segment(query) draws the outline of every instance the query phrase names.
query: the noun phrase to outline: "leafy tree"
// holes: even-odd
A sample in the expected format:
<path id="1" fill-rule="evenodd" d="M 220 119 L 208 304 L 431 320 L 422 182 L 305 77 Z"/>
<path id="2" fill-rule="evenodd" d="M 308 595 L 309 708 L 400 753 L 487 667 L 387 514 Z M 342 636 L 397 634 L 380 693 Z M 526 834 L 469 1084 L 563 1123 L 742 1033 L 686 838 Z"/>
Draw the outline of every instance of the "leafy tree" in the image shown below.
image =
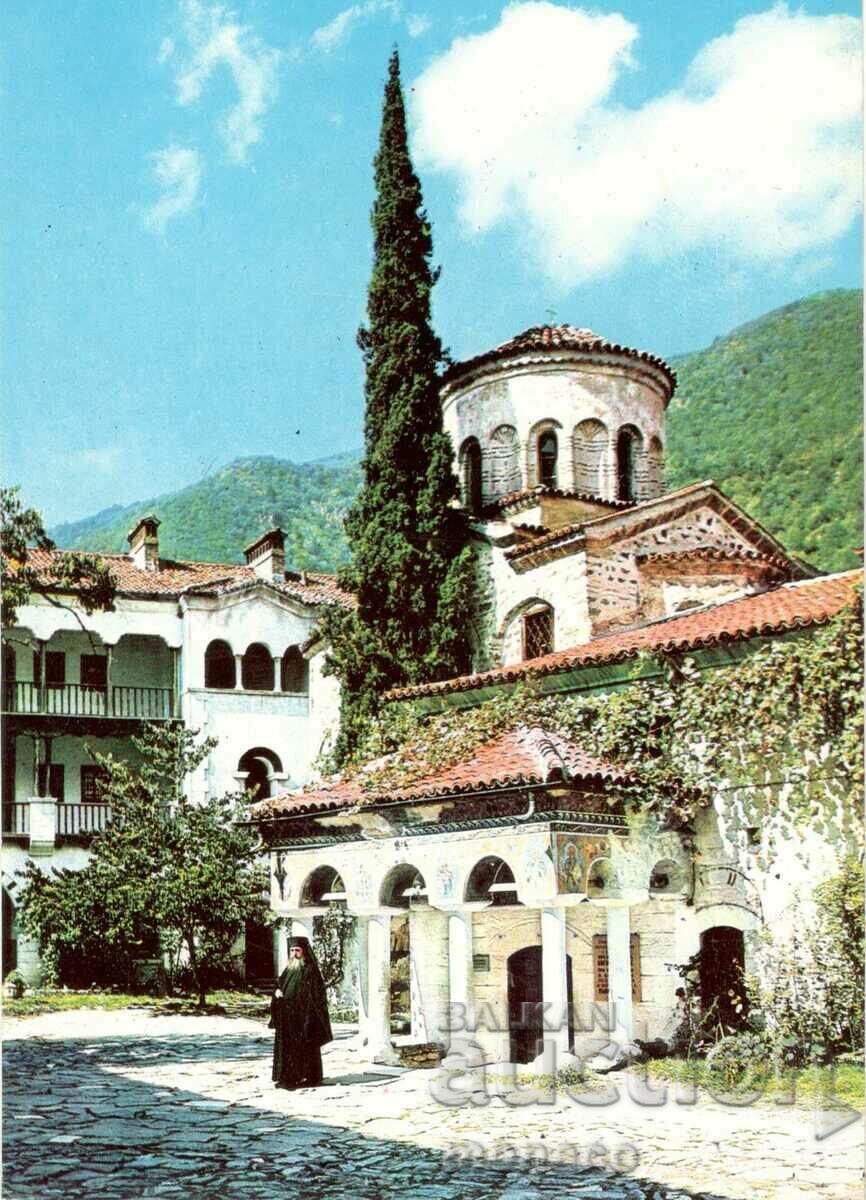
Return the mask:
<path id="1" fill-rule="evenodd" d="M 45 532 L 40 514 L 35 509 L 25 507 L 21 501 L 18 488 L 0 488 L 0 570 L 2 574 L 2 623 L 7 629 L 15 624 L 18 609 L 27 604 L 33 594 L 45 596 L 54 603 L 60 603 L 52 593 L 72 588 L 85 612 L 90 613 L 98 609 L 109 611 L 114 609 L 115 581 L 108 567 L 95 556 L 76 552 L 64 552 L 55 556 L 49 578 L 28 564 L 28 551 L 32 546 L 42 550 L 54 550 L 54 543 Z"/>
<path id="2" fill-rule="evenodd" d="M 329 614 L 325 627 L 331 641 L 330 669 L 341 679 L 342 712 L 337 758 L 341 760 L 357 741 L 364 721 L 378 709 L 378 695 L 387 687 L 450 675 L 468 667 L 469 651 L 465 618 L 472 568 L 464 518 L 452 504 L 457 494 L 451 442 L 443 428 L 437 370 L 446 357 L 430 322 L 431 291 L 439 273 L 431 268 L 432 238 L 419 183 L 409 156 L 397 50 L 391 56 L 375 170 L 376 197 L 371 218 L 374 235 L 374 263 L 368 295 L 368 324 L 358 332 L 366 370 L 365 448 L 362 489 L 345 522 L 353 560 L 344 582 L 358 596 L 357 612 Z"/>
<path id="3" fill-rule="evenodd" d="M 231 946 L 249 919 L 263 919 L 265 874 L 255 866 L 256 837 L 237 821 L 243 817 L 242 796 L 230 795 L 193 803 L 187 795 L 186 782 L 216 744 L 178 726 L 152 725 L 131 740 L 142 758 L 137 765 L 106 755 L 93 756 L 106 773 L 104 801 L 112 807 L 112 823 L 94 840 L 91 859 L 83 870 L 48 876 L 32 862 L 28 865 L 19 902 L 25 928 L 37 938 L 57 968 L 81 972 L 83 962 L 93 969 L 112 963 L 114 971 L 129 978 L 134 960 L 159 934 L 163 947 L 185 954 L 202 1007 L 213 971 L 227 962 Z"/>

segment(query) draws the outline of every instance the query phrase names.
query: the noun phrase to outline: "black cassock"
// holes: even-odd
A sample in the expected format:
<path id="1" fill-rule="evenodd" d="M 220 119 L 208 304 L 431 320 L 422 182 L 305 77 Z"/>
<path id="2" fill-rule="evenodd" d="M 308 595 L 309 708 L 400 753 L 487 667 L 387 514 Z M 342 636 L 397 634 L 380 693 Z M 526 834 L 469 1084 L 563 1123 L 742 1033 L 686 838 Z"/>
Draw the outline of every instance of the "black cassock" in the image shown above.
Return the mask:
<path id="1" fill-rule="evenodd" d="M 275 1030 L 272 1079 L 276 1084 L 291 1087 L 316 1085 L 322 1081 L 321 1047 L 332 1040 L 324 986 L 319 969 L 309 945 L 293 938 L 291 944 L 304 944 L 305 956 L 297 972 L 287 968 L 280 977 L 277 987 L 284 995 L 272 997 L 270 1027 Z"/>

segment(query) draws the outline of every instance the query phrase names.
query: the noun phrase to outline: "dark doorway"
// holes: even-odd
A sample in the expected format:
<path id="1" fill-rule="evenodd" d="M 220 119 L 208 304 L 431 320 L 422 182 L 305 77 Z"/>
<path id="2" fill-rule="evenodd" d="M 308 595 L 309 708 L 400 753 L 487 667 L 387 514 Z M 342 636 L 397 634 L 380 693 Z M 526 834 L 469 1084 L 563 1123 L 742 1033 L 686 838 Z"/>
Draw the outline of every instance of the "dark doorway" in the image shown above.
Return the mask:
<path id="1" fill-rule="evenodd" d="M 542 1052 L 544 1035 L 543 1018 L 542 947 L 535 945 L 516 952 L 510 956 L 507 963 L 508 981 L 508 1004 L 510 1048 L 509 1057 L 511 1062 L 522 1063 L 530 1062 Z M 574 1050 L 572 964 L 571 955 L 566 957 L 569 1051 Z"/>
<path id="2" fill-rule="evenodd" d="M 722 926 L 712 928 L 702 933 L 699 966 L 699 982 L 702 1013 L 710 1018 L 714 1026 L 717 1020 L 726 1032 L 742 1028 L 747 1014 L 747 1006 L 744 983 L 745 958 L 743 932 L 731 927 Z"/>
<path id="3" fill-rule="evenodd" d="M 248 983 L 271 983 L 275 976 L 274 945 L 273 931 L 271 927 L 254 921 L 247 921 L 245 928 L 245 941 L 244 964 L 245 978 Z"/>

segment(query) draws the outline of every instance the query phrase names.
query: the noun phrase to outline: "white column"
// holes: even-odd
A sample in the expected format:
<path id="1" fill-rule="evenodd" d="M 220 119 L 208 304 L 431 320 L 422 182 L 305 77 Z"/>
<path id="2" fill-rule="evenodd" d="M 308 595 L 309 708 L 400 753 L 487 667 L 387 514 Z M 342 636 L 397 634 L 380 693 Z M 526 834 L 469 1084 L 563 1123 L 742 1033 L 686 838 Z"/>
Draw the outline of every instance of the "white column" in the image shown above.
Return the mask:
<path id="1" fill-rule="evenodd" d="M 607 907 L 608 984 L 612 1038 L 621 1044 L 631 1041 L 633 1037 L 633 1018 L 629 907 Z"/>
<path id="2" fill-rule="evenodd" d="M 368 957 L 368 1033 L 367 1056 L 372 1061 L 389 1061 L 394 1057 L 390 1034 L 390 916 L 386 914 L 376 914 L 369 917 L 367 925 Z"/>
<path id="3" fill-rule="evenodd" d="M 273 692 L 277 693 L 281 691 L 281 670 L 282 658 L 279 656 L 272 656 L 274 665 L 274 682 L 272 690 Z"/>
<path id="4" fill-rule="evenodd" d="M 562 908 L 542 908 L 541 914 L 542 968 L 542 995 L 545 1006 L 545 1042 L 554 1042 L 556 1061 L 569 1053 L 567 968 L 566 949 L 566 910 Z"/>
<path id="5" fill-rule="evenodd" d="M 235 690 L 242 690 L 242 677 L 243 655 L 236 655 L 234 656 L 235 660 L 236 672 Z"/>
<path id="6" fill-rule="evenodd" d="M 359 1033 L 362 1044 L 368 1044 L 370 1031 L 369 1004 L 369 969 L 368 926 L 369 918 L 365 916 L 355 916 L 354 948 L 357 974 L 355 982 L 358 1011 Z"/>
<path id="7" fill-rule="evenodd" d="M 29 798 L 29 833 L 30 839 L 29 848 L 31 856 L 50 855 L 54 853 L 57 828 L 57 801 L 51 796 Z"/>
<path id="8" fill-rule="evenodd" d="M 276 966 L 277 979 L 282 973 L 288 964 L 288 949 L 286 932 L 282 925 L 277 925 L 274 930 Z"/>
<path id="9" fill-rule="evenodd" d="M 457 1024 L 459 1029 L 448 1029 L 449 1046 L 471 1038 L 474 1030 L 474 1001 L 472 985 L 473 957 L 473 912 L 465 911 L 449 911 L 448 918 L 449 989 L 449 1004 L 453 1006 L 451 1024 Z M 462 1021 L 457 1014 L 462 1011 Z"/>

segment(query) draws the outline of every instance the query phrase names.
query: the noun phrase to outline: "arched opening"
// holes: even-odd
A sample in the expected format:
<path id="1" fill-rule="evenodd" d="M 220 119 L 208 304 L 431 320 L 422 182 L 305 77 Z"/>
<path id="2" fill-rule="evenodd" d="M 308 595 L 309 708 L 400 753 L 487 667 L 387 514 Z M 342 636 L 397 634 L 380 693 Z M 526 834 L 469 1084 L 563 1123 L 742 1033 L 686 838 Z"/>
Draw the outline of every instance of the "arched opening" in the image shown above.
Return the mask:
<path id="1" fill-rule="evenodd" d="M 268 799 L 272 794 L 275 774 L 282 774 L 282 766 L 280 758 L 272 751 L 263 747 L 257 747 L 246 752 L 240 759 L 238 765 L 238 773 L 246 773 L 244 785 L 246 791 L 252 793 L 256 800 Z"/>
<path id="2" fill-rule="evenodd" d="M 487 856 L 477 863 L 470 874 L 466 887 L 466 901 L 488 900 L 492 906 L 513 906 L 519 904 L 515 878 L 512 870 L 504 860 L 495 856 Z"/>
<path id="3" fill-rule="evenodd" d="M 244 690 L 267 691 L 274 691 L 274 661 L 267 647 L 259 643 L 254 643 L 248 647 L 242 661 L 242 686 Z"/>
<path id="4" fill-rule="evenodd" d="M 544 1051 L 544 1027 L 542 957 L 542 946 L 534 945 L 515 952 L 507 960 L 507 988 L 510 1058 L 511 1063 L 529 1063 Z M 572 960 L 570 954 L 566 959 L 568 1022 L 568 1046 L 571 1053 L 574 1047 Z M 550 1014 L 555 1019 L 560 1014 Z"/>
<path id="5" fill-rule="evenodd" d="M 427 907 L 427 887 L 423 877 L 418 869 L 408 864 L 402 864 L 393 868 L 386 876 L 382 885 L 380 901 L 383 906 L 397 908 Z"/>
<path id="6" fill-rule="evenodd" d="M 556 487 L 558 478 L 558 440 L 555 431 L 550 428 L 541 432 L 538 437 L 537 447 L 538 469 L 538 480 L 541 485 Z"/>
<path id="7" fill-rule="evenodd" d="M 463 443 L 460 456 L 463 505 L 473 515 L 480 513 L 482 506 L 482 455 L 480 445 L 476 438 L 470 437 Z"/>
<path id="8" fill-rule="evenodd" d="M 595 898 L 602 898 L 609 895 L 615 890 L 617 882 L 610 859 L 605 858 L 597 858 L 590 865 L 587 871 L 587 896 Z"/>
<path id="9" fill-rule="evenodd" d="M 339 873 L 335 868 L 325 865 L 317 868 L 306 878 L 301 890 L 301 907 L 319 907 L 328 905 L 332 903 L 339 903 L 345 906 L 346 898 L 345 886 Z"/>
<path id="10" fill-rule="evenodd" d="M 574 486 L 577 491 L 597 496 L 604 497 L 606 492 L 605 463 L 608 435 L 606 426 L 600 421 L 595 419 L 589 419 L 579 423 L 574 429 L 573 440 L 573 454 Z"/>
<path id="11" fill-rule="evenodd" d="M 501 425 L 491 433 L 488 453 L 491 499 L 497 499 L 519 489 L 521 485 L 517 431 L 512 425 Z"/>
<path id="12" fill-rule="evenodd" d="M 281 663 L 281 678 L 280 683 L 281 691 L 288 693 L 307 695 L 309 691 L 309 664 L 302 654 L 298 646 L 294 645 L 289 647 L 284 653 Z"/>
<path id="13" fill-rule="evenodd" d="M 684 868 L 673 860 L 667 859 L 657 862 L 650 873 L 649 888 L 651 896 L 672 895 L 680 895 L 685 889 L 686 881 Z"/>
<path id="14" fill-rule="evenodd" d="M 405 914 L 392 916 L 390 923 L 390 1031 L 393 1035 L 408 1033 L 412 1028 L 412 1000 L 411 989 L 412 957 L 410 909 L 427 908 L 427 887 L 420 870 L 409 864 L 402 864 L 393 868 L 386 876 L 381 887 L 380 902 L 384 907 L 405 909 Z"/>
<path id="15" fill-rule="evenodd" d="M 635 426 L 627 425 L 620 428 L 617 438 L 617 499 L 624 501 L 633 501 L 637 499 L 637 469 L 642 440 L 641 434 Z"/>
<path id="16" fill-rule="evenodd" d="M 716 926 L 702 932 L 699 960 L 699 984 L 702 1015 L 711 1021 L 714 1027 L 718 1023 L 726 1033 L 742 1029 L 746 1022 L 748 1007 L 745 985 L 745 950 L 742 930 L 727 926 Z"/>
<path id="17" fill-rule="evenodd" d="M 554 648 L 554 609 L 549 605 L 544 604 L 536 606 L 524 613 L 522 620 L 522 650 L 524 661 L 552 653 Z"/>
<path id="18" fill-rule="evenodd" d="M 214 640 L 208 646 L 205 653 L 205 687 L 219 689 L 234 689 L 236 685 L 236 667 L 235 660 L 231 647 L 224 640 Z"/>
<path id="19" fill-rule="evenodd" d="M 663 494 L 665 485 L 664 476 L 664 449 L 659 437 L 653 436 L 649 441 L 647 453 L 647 482 L 648 496 L 652 498 Z"/>

